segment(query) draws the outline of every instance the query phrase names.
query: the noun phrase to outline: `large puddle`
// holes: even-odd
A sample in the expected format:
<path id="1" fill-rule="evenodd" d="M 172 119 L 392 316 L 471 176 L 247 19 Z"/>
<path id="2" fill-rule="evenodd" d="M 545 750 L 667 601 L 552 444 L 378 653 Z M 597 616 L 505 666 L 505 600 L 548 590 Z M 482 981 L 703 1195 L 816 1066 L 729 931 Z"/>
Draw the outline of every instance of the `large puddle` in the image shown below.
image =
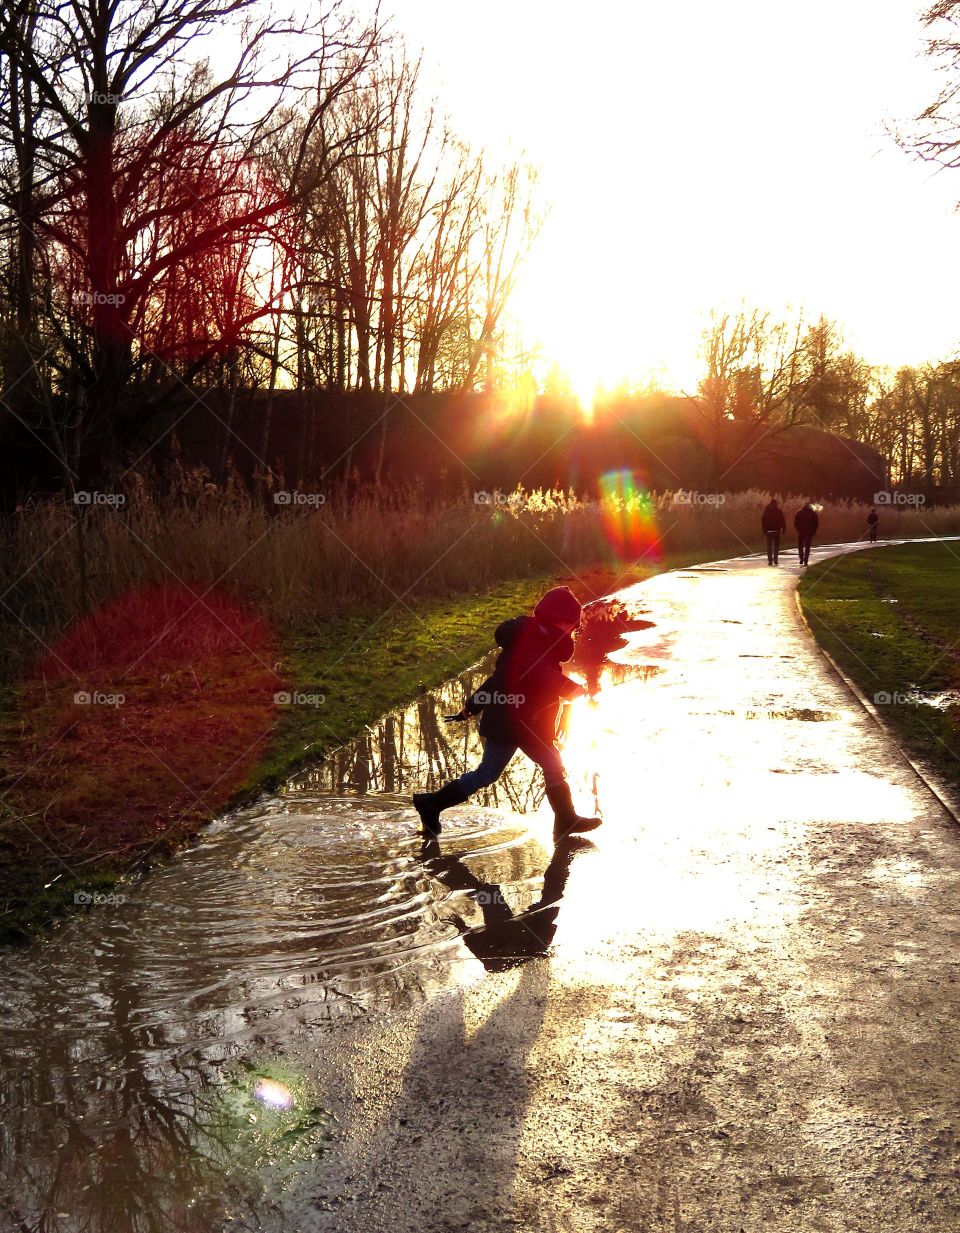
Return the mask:
<path id="1" fill-rule="evenodd" d="M 501 781 L 471 802 L 491 809 L 465 811 L 445 824 L 442 844 L 423 842 L 408 798 L 413 789 L 460 773 L 480 756 L 475 725 L 447 725 L 443 720 L 490 669 L 487 661 L 371 727 L 361 739 L 303 773 L 283 790 L 220 820 L 184 855 L 28 949 L 0 953 L 0 1105 L 0 1230 L 107 1233 L 283 1228 L 283 1190 L 322 1153 L 335 1128 L 310 1083 L 325 1043 L 360 1020 L 407 1011 L 446 987 L 548 950 L 575 846 L 553 850 L 540 775 L 519 755 Z M 608 663 L 603 657 L 620 639 L 601 641 L 580 673 L 596 687 L 644 677 L 649 665 Z"/>

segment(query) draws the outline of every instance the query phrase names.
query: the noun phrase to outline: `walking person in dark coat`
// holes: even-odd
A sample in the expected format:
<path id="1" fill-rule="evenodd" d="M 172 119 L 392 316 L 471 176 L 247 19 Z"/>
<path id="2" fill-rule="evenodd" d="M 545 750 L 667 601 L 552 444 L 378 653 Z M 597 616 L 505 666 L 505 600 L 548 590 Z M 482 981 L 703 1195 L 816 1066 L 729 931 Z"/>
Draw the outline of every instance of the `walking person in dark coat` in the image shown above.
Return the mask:
<path id="1" fill-rule="evenodd" d="M 872 506 L 867 518 L 868 534 L 868 538 L 869 542 L 877 542 L 879 516 L 875 507 Z"/>
<path id="2" fill-rule="evenodd" d="M 596 828 L 601 820 L 577 815 L 555 740 L 562 703 L 585 694 L 585 688 L 564 675 L 560 666 L 574 655 L 573 631 L 580 625 L 581 604 L 567 587 L 557 587 L 547 592 L 536 605 L 532 616 L 521 616 L 503 621 L 494 632 L 495 641 L 502 649 L 491 675 L 467 700 L 461 712 L 450 719 L 463 720 L 480 713 L 479 731 L 485 745 L 480 765 L 432 793 L 417 793 L 412 797 L 426 833 L 436 835 L 441 831 L 440 814 L 444 808 L 465 802 L 469 796 L 499 778 L 519 748 L 543 769 L 546 793 L 555 815 L 555 837 Z"/>
<path id="3" fill-rule="evenodd" d="M 794 523 L 798 536 L 799 557 L 801 566 L 807 566 L 813 538 L 819 528 L 819 518 L 811 503 L 807 502 L 795 515 Z"/>
<path id="4" fill-rule="evenodd" d="M 778 565 L 778 559 L 781 535 L 786 531 L 786 519 L 775 497 L 771 499 L 763 511 L 761 521 L 762 529 L 765 535 L 767 548 L 768 565 Z"/>

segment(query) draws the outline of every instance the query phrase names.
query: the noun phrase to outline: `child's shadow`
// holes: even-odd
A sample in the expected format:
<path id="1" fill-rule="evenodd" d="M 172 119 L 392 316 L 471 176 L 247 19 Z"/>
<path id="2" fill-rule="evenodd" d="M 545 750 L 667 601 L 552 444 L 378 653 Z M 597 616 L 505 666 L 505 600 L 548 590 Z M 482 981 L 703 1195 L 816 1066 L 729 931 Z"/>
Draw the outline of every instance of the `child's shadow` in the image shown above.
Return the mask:
<path id="1" fill-rule="evenodd" d="M 423 843 L 424 868 L 453 890 L 469 892 L 482 909 L 484 924 L 471 927 L 455 916 L 465 944 L 490 972 L 523 965 L 516 984 L 505 994 L 505 975 L 437 1000 L 420 1020 L 395 1096 L 388 1102 L 372 1132 L 321 1171 L 324 1193 L 344 1196 L 332 1209 L 315 1212 L 314 1229 L 350 1233 L 389 1229 L 397 1233 L 514 1227 L 516 1212 L 515 1182 L 521 1164 L 524 1127 L 534 1089 L 528 1061 L 545 1021 L 551 984 L 549 959 L 544 958 L 556 932 L 557 916 L 575 852 L 593 845 L 575 836 L 558 843 L 546 869 L 540 899 L 522 912 L 511 910 L 499 885 L 479 879 L 459 856 L 444 856 L 436 839 Z"/>
<path id="2" fill-rule="evenodd" d="M 329 1160 L 320 1171 L 325 1200 L 311 1227 L 338 1233 L 361 1233 L 389 1229 L 395 1233 L 516 1227 L 516 1178 L 522 1163 L 524 1127 L 535 1088 L 528 1061 L 545 1021 L 551 987 L 549 959 L 544 958 L 556 932 L 559 907 L 575 853 L 593 845 L 574 836 L 558 843 L 546 868 L 539 900 L 523 911 L 512 911 L 499 885 L 477 877 L 460 856 L 443 854 L 435 838 L 424 842 L 422 853 L 425 870 L 452 890 L 468 892 L 482 910 L 483 925 L 470 926 L 454 915 L 466 946 L 490 972 L 522 965 L 515 986 L 509 975 L 495 976 L 437 999 L 421 1017 L 394 1095 L 386 1100 L 376 1123 L 338 1159 Z M 395 1044 L 386 1042 L 382 1065 L 389 1066 Z"/>

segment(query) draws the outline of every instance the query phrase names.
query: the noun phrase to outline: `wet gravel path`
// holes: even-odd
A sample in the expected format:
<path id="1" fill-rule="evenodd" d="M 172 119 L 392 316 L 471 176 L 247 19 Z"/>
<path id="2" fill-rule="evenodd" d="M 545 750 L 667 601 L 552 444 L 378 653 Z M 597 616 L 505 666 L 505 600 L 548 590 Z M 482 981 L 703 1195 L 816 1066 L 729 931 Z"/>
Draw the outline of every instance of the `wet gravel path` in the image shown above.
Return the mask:
<path id="1" fill-rule="evenodd" d="M 659 576 L 623 595 L 647 608 L 658 626 L 617 657 L 659 663 L 660 673 L 607 689 L 598 710 L 572 732 L 569 759 L 580 794 L 595 781 L 606 825 L 571 862 L 552 955 L 507 972 L 478 975 L 376 1033 L 344 1033 L 326 1057 L 343 1131 L 312 1184 L 297 1198 L 301 1229 L 823 1231 L 953 1229 L 960 1225 L 957 1140 L 960 1123 L 960 832 L 819 654 L 795 607 L 796 569 L 744 560 Z"/>

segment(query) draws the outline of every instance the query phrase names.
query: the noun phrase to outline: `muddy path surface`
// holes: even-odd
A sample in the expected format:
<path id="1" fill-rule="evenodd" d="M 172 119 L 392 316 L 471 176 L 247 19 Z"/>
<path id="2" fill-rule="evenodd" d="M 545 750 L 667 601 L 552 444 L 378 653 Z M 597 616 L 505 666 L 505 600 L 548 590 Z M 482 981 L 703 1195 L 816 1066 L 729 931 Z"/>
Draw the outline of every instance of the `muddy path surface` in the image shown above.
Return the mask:
<path id="1" fill-rule="evenodd" d="M 408 801 L 410 788 L 458 771 L 477 754 L 475 732 L 443 725 L 483 667 L 385 720 L 279 793 L 223 819 L 175 862 L 32 947 L 0 954 L 0 1229 L 43 1233 L 247 1230 L 801 1230 L 952 1229 L 960 1222 L 957 1144 L 960 1122 L 960 832 L 815 649 L 794 605 L 797 570 L 747 558 L 661 575 L 619 596 L 654 625 L 629 631 L 602 671 L 597 702 L 576 704 L 564 753 L 577 801 L 600 806 L 605 824 L 588 842 L 554 849 L 539 783 L 519 757 L 500 786 L 449 814 L 439 845 L 421 842 Z"/>

